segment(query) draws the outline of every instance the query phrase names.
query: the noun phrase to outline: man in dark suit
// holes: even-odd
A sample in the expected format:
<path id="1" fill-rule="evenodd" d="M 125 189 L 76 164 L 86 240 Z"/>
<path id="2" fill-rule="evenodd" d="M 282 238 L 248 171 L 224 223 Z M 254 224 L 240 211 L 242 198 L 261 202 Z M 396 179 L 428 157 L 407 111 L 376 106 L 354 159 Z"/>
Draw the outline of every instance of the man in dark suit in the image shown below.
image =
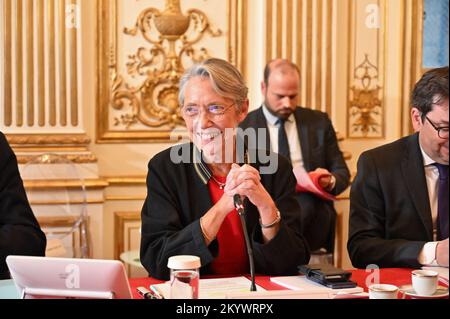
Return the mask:
<path id="1" fill-rule="evenodd" d="M 381 267 L 419 267 L 423 265 L 438 265 L 448 267 L 448 203 L 449 197 L 448 180 L 449 144 L 448 133 L 449 125 L 448 92 L 448 67 L 429 70 L 415 86 L 412 96 L 411 120 L 416 133 L 384 146 L 363 153 L 359 158 L 357 176 L 352 186 L 350 198 L 350 215 L 348 249 L 353 265 L 362 269 L 371 263 Z"/>
<path id="2" fill-rule="evenodd" d="M 45 256 L 46 238 L 33 214 L 28 201 L 18 169 L 17 162 L 15 155 L 8 144 L 4 135 L 0 131 L 0 279 L 5 279 L 9 278 L 9 272 L 5 260 L 8 255 L 20 255 Z"/>
<path id="3" fill-rule="evenodd" d="M 265 144 L 257 147 L 273 151 L 285 156 L 291 163 L 295 171 L 297 167 L 302 167 L 308 172 L 313 172 L 321 176 L 318 180 L 319 188 L 333 195 L 338 195 L 346 189 L 349 183 L 350 174 L 338 145 L 334 128 L 326 113 L 297 106 L 299 90 L 300 73 L 296 65 L 284 59 L 276 59 L 266 65 L 264 73 L 264 80 L 261 84 L 262 93 L 264 97 L 264 104 L 259 108 L 249 113 L 246 119 L 239 126 L 244 130 L 251 128 L 266 129 Z M 318 197 L 310 192 L 299 192 L 295 195 L 301 206 L 302 232 L 313 252 L 323 248 L 329 252 L 333 252 L 334 244 L 336 213 L 332 202 Z"/>

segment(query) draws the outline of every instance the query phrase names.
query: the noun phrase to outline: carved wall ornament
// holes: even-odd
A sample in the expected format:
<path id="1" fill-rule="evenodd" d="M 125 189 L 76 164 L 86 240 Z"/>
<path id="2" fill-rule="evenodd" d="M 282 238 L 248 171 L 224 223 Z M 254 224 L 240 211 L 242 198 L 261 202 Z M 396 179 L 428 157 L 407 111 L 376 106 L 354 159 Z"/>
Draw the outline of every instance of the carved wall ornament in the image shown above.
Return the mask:
<path id="1" fill-rule="evenodd" d="M 369 61 L 368 54 L 365 54 L 365 58 L 363 62 L 355 68 L 353 76 L 355 84 L 350 87 L 349 117 L 349 133 L 350 137 L 383 137 L 382 118 L 383 114 L 382 87 L 378 85 L 378 68 Z"/>
<path id="2" fill-rule="evenodd" d="M 196 9 L 187 10 L 186 16 L 182 14 L 179 0 L 166 0 L 166 6 L 163 12 L 153 8 L 149 8 L 140 13 L 133 29 L 124 28 L 124 34 L 135 37 L 141 34 L 150 47 L 140 47 L 135 54 L 129 55 L 129 61 L 127 65 L 128 74 L 134 78 L 143 77 L 142 85 L 136 87 L 132 87 L 126 83 L 121 76 L 113 72 L 112 106 L 116 109 L 122 109 L 126 99 L 132 111 L 114 119 L 115 125 L 121 124 L 128 128 L 138 122 L 150 127 L 160 127 L 167 124 L 172 129 L 179 125 L 185 125 L 178 107 L 178 83 L 185 70 L 183 63 L 183 56 L 189 57 L 192 62 L 197 63 L 209 57 L 207 50 L 203 47 L 198 50 L 193 46 L 207 33 L 214 37 L 222 35 L 222 30 L 213 31 L 205 13 Z M 192 35 L 186 33 L 190 30 Z"/>
<path id="3" fill-rule="evenodd" d="M 164 142 L 173 141 L 171 131 L 178 129 L 183 129 L 185 125 L 181 115 L 178 100 L 178 85 L 180 78 L 187 68 L 212 56 L 225 59 L 237 66 L 241 71 L 245 68 L 246 24 L 245 20 L 247 3 L 242 0 L 209 0 L 207 4 L 201 7 L 182 8 L 181 0 L 161 0 L 150 2 L 152 7 L 147 7 L 144 1 L 135 6 L 129 6 L 128 0 L 99 0 L 98 21 L 99 42 L 98 69 L 99 82 L 98 87 L 97 142 Z M 214 16 L 217 10 L 223 11 L 223 16 Z M 186 6 L 193 6 L 198 3 L 186 1 Z"/>
<path id="4" fill-rule="evenodd" d="M 136 87 L 127 84 L 121 75 L 112 71 L 112 108 L 121 109 L 127 104 L 132 110 L 114 119 L 114 125 L 123 125 L 127 128 L 139 122 L 150 127 L 160 127 L 166 125 L 173 129 L 178 125 L 185 125 L 180 113 L 178 102 L 178 83 L 185 70 L 182 58 L 188 58 L 190 62 L 197 63 L 209 57 L 207 49 L 203 48 L 197 49 L 194 45 L 200 41 L 207 32 L 214 37 L 222 36 L 222 30 L 213 30 L 206 14 L 197 9 L 189 9 L 185 15 L 181 12 L 179 0 L 165 0 L 165 10 L 161 12 L 155 8 L 149 8 L 140 13 L 133 28 L 124 28 L 123 34 L 134 37 L 141 35 L 149 45 L 148 47 L 140 47 L 135 54 L 129 55 L 129 60 L 126 65 L 128 74 L 134 78 L 142 78 L 141 84 Z"/>

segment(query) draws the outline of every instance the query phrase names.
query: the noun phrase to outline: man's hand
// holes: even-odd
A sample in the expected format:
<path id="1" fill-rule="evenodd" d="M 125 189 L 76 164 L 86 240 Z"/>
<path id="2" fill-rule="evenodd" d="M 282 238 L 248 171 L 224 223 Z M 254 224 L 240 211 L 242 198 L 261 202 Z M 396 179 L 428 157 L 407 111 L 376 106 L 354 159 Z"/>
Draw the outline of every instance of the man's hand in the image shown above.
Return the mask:
<path id="1" fill-rule="evenodd" d="M 335 183 L 332 175 L 327 169 L 321 168 L 317 168 L 314 172 L 320 175 L 325 175 L 321 177 L 320 177 L 318 181 L 319 184 L 321 188 L 328 191 L 332 189 L 333 189 Z"/>
<path id="2" fill-rule="evenodd" d="M 436 247 L 436 260 L 439 266 L 448 267 L 449 267 L 449 240 L 448 238 L 442 241 L 439 241 Z"/>

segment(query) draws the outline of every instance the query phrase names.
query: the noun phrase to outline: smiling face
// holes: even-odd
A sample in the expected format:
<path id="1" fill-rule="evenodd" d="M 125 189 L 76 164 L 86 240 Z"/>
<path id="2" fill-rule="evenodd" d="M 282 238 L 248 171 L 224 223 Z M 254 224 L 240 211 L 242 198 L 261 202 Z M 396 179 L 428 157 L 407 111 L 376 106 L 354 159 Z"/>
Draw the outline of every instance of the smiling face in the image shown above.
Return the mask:
<path id="1" fill-rule="evenodd" d="M 203 77 L 197 76 L 190 79 L 186 85 L 184 95 L 184 102 L 182 112 L 191 141 L 202 151 L 206 159 L 212 162 L 224 162 L 225 150 L 230 150 L 229 146 L 234 147 L 234 130 L 242 120 L 246 117 L 248 110 L 248 101 L 246 101 L 242 107 L 241 111 L 238 111 L 234 100 L 219 95 L 213 88 L 209 79 Z M 211 112 L 215 110 L 217 105 L 223 107 L 224 113 L 218 115 Z M 190 116 L 188 110 L 190 109 L 199 109 L 198 115 L 194 116 Z"/>
<path id="2" fill-rule="evenodd" d="M 428 119 L 422 117 L 422 113 L 416 108 L 412 109 L 411 114 L 414 130 L 419 133 L 419 141 L 422 148 L 429 157 L 440 164 L 449 165 L 449 139 L 439 137 L 437 131 L 430 122 L 431 121 L 437 128 L 446 127 L 448 128 L 449 124 L 449 110 L 448 99 L 446 99 L 438 104 L 434 104 L 432 110 L 425 115 Z"/>

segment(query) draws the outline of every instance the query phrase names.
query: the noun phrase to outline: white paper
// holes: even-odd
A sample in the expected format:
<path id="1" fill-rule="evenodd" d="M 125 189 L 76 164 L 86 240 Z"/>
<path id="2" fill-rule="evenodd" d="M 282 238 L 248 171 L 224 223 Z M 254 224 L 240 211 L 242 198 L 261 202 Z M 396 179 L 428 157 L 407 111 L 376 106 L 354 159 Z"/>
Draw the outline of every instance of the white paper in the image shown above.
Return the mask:
<path id="1" fill-rule="evenodd" d="M 322 292 L 329 292 L 337 294 L 349 294 L 360 293 L 364 291 L 362 287 L 346 288 L 338 289 L 334 289 L 326 287 L 318 283 L 312 281 L 303 276 L 286 276 L 282 277 L 271 277 L 270 280 L 272 282 L 279 285 L 292 290 L 303 291 L 311 293 Z"/>
<path id="2" fill-rule="evenodd" d="M 206 279 L 199 279 L 199 299 L 223 299 L 229 293 L 244 293 L 250 291 L 251 281 L 245 277 L 241 276 L 241 277 L 222 278 Z M 166 299 L 170 299 L 170 286 L 169 282 L 161 284 L 153 285 Z M 257 285 L 257 291 L 265 291 L 265 289 Z"/>

